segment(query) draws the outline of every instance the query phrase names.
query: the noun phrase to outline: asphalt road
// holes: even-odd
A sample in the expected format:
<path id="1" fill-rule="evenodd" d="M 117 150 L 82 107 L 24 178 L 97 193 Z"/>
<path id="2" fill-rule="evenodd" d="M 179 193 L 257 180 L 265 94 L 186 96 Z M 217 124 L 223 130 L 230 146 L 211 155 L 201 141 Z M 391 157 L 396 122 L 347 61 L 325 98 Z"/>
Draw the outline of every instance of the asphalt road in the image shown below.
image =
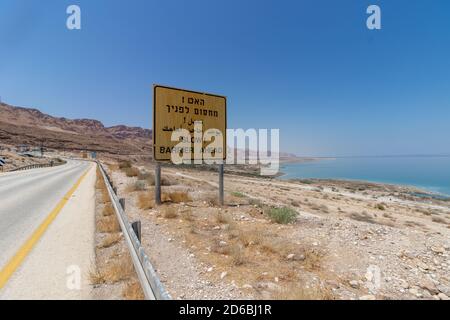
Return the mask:
<path id="1" fill-rule="evenodd" d="M 38 279 L 47 275 L 53 282 L 52 269 L 58 259 L 63 260 L 66 254 L 69 260 L 71 255 L 77 256 L 77 252 L 71 254 L 70 249 L 89 252 L 81 252 L 81 256 L 86 256 L 91 259 L 94 224 L 94 198 L 95 168 L 93 164 L 88 162 L 69 160 L 67 164 L 58 167 L 37 169 L 10 173 L 0 174 L 0 271 L 6 265 L 39 226 L 48 216 L 83 175 L 90 167 L 89 173 L 68 201 L 60 213 L 24 261 L 16 273 L 24 275 L 20 277 L 23 281 L 19 281 L 12 276 L 6 287 L 9 292 L 6 297 L 0 292 L 0 298 L 8 298 L 14 296 L 21 298 L 59 298 L 46 294 L 46 288 L 38 288 L 24 292 L 22 287 L 27 286 L 32 289 L 34 283 L 39 283 Z M 61 281 L 65 281 L 65 269 L 62 276 Z M 76 248 L 84 241 L 83 248 Z M 65 265 L 70 262 L 60 261 Z M 80 261 L 69 261 L 74 264 Z"/>

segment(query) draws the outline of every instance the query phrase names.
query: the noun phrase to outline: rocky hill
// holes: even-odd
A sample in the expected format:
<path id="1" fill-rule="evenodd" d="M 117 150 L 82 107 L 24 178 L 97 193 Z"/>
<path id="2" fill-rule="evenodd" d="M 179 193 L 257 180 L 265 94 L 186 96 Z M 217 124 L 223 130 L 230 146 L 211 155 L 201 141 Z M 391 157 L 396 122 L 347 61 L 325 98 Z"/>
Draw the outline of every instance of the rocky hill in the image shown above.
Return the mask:
<path id="1" fill-rule="evenodd" d="M 13 146 L 20 144 L 26 144 L 32 146 L 44 146 L 48 148 L 63 150 L 89 150 L 121 155 L 132 154 L 151 154 L 151 144 L 152 134 L 151 130 L 138 127 L 130 127 L 123 125 L 109 127 L 105 127 L 101 121 L 90 119 L 71 119 L 54 117 L 43 113 L 36 109 L 26 108 L 13 106 L 2 103 L 0 105 L 0 144 Z"/>

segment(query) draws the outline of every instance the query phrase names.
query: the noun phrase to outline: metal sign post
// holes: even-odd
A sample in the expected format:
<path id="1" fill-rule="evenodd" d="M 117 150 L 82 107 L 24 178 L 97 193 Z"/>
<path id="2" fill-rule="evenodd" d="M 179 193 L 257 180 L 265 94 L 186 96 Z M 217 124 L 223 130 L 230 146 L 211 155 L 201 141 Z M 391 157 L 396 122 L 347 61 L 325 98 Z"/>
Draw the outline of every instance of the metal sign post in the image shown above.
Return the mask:
<path id="1" fill-rule="evenodd" d="M 219 165 L 219 202 L 220 206 L 223 206 L 224 204 L 224 164 L 222 163 L 220 164 Z"/>

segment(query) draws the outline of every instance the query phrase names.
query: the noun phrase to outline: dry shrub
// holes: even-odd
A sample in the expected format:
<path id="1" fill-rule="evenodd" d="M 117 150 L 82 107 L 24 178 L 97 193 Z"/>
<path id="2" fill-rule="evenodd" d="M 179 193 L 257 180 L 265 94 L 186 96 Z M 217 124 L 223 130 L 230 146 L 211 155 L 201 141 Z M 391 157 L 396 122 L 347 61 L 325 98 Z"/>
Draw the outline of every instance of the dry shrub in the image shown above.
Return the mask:
<path id="1" fill-rule="evenodd" d="M 385 203 L 379 203 L 375 205 L 375 208 L 382 211 L 386 210 L 386 206 L 387 207 Z"/>
<path id="2" fill-rule="evenodd" d="M 115 216 L 110 216 L 106 217 L 103 217 L 98 220 L 97 221 L 97 230 L 102 233 L 113 233 L 121 231 L 120 225 Z"/>
<path id="3" fill-rule="evenodd" d="M 190 197 L 187 192 L 177 191 L 175 192 L 173 192 L 169 193 L 170 200 L 175 203 L 183 203 L 190 202 L 192 201 Z"/>
<path id="4" fill-rule="evenodd" d="M 113 234 L 108 234 L 103 241 L 99 246 L 99 248 L 108 248 L 114 245 L 120 241 L 121 239 L 121 234 L 119 233 L 115 233 Z"/>
<path id="5" fill-rule="evenodd" d="M 292 200 L 291 203 L 292 206 L 296 207 L 300 207 L 300 203 L 298 201 Z"/>
<path id="6" fill-rule="evenodd" d="M 163 207 L 161 211 L 162 211 L 162 216 L 167 219 L 173 219 L 177 217 L 178 215 L 175 207 L 168 206 L 164 206 L 166 207 Z"/>
<path id="7" fill-rule="evenodd" d="M 107 281 L 106 280 L 103 274 L 96 268 L 89 270 L 89 275 L 90 283 L 93 285 L 98 285 L 103 284 Z"/>
<path id="8" fill-rule="evenodd" d="M 303 261 L 303 265 L 307 270 L 311 271 L 316 270 L 320 270 L 323 257 L 322 253 L 315 249 L 305 249 L 303 253 L 302 254 L 304 258 Z"/>
<path id="9" fill-rule="evenodd" d="M 212 245 L 211 246 L 211 251 L 216 253 L 226 255 L 230 255 L 231 251 L 231 245 L 229 244 L 221 244 L 221 241 L 224 241 L 220 239 L 215 239 Z"/>
<path id="10" fill-rule="evenodd" d="M 111 202 L 110 197 L 108 192 L 106 188 L 105 186 L 105 188 L 101 190 L 102 201 L 104 204 L 109 203 Z"/>
<path id="11" fill-rule="evenodd" d="M 219 201 L 217 193 L 212 193 L 208 192 L 207 194 L 206 192 L 202 198 L 202 200 L 209 204 L 211 206 L 219 206 Z"/>
<path id="12" fill-rule="evenodd" d="M 238 244 L 234 244 L 230 246 L 229 251 L 229 255 L 230 255 L 232 259 L 232 263 L 236 266 L 239 266 L 245 263 L 246 259 L 245 260 L 244 249 Z"/>
<path id="13" fill-rule="evenodd" d="M 138 169 L 134 167 L 129 167 L 131 168 L 126 168 L 123 170 L 127 177 L 137 177 L 139 173 L 139 170 Z"/>
<path id="14" fill-rule="evenodd" d="M 303 287 L 298 284 L 292 284 L 274 293 L 271 297 L 275 300 L 334 300 L 332 292 L 328 289 L 321 286 Z"/>
<path id="15" fill-rule="evenodd" d="M 128 257 L 119 257 L 119 260 L 115 261 L 111 263 L 104 269 L 102 273 L 104 278 L 106 282 L 111 283 L 116 283 L 116 282 L 128 279 L 134 272 L 132 263 Z"/>
<path id="16" fill-rule="evenodd" d="M 438 223 L 447 224 L 447 222 L 444 218 L 440 217 L 433 216 L 431 220 L 434 222 Z"/>
<path id="17" fill-rule="evenodd" d="M 273 254 L 279 253 L 279 250 L 280 246 L 279 241 L 275 239 L 271 239 L 270 237 L 266 237 L 260 244 L 260 247 L 263 252 L 270 253 L 275 253 Z"/>
<path id="18" fill-rule="evenodd" d="M 153 195 L 149 192 L 143 192 L 138 195 L 138 207 L 141 209 L 146 210 L 154 208 L 155 204 L 155 202 L 153 198 Z"/>
<path id="19" fill-rule="evenodd" d="M 112 164 L 107 164 L 108 167 L 110 171 L 117 171 L 119 169 L 119 165 L 116 163 Z"/>
<path id="20" fill-rule="evenodd" d="M 423 227 L 426 226 L 422 223 L 414 221 L 408 220 L 404 222 L 404 225 L 410 227 Z"/>
<path id="21" fill-rule="evenodd" d="M 375 224 L 376 222 L 372 216 L 366 212 L 365 211 L 361 213 L 354 212 L 349 216 L 351 219 L 363 222 L 371 223 Z"/>
<path id="22" fill-rule="evenodd" d="M 263 242 L 264 238 L 264 235 L 258 230 L 250 230 L 248 231 L 240 231 L 238 237 L 242 244 L 246 247 L 254 245 L 259 245 Z"/>
<path id="23" fill-rule="evenodd" d="M 118 165 L 119 169 L 123 170 L 129 168 L 133 167 L 132 166 L 131 161 L 127 160 L 122 160 L 124 161 L 120 161 Z"/>
<path id="24" fill-rule="evenodd" d="M 195 220 L 193 213 L 191 208 L 187 208 L 181 212 L 181 216 L 183 220 L 192 222 L 193 221 Z"/>
<path id="25" fill-rule="evenodd" d="M 177 184 L 175 180 L 167 177 L 162 177 L 161 180 L 161 185 L 164 186 L 168 186 L 175 185 Z"/>
<path id="26" fill-rule="evenodd" d="M 326 205 L 322 204 L 319 205 L 319 204 L 311 202 L 309 202 L 309 207 L 313 210 L 318 211 L 324 213 L 329 213 L 329 209 Z"/>
<path id="27" fill-rule="evenodd" d="M 128 281 L 122 293 L 124 299 L 129 300 L 144 300 L 145 298 L 144 294 L 140 285 L 138 281 Z"/>
<path id="28" fill-rule="evenodd" d="M 107 203 L 103 209 L 102 214 L 104 217 L 111 216 L 114 214 L 114 210 L 111 204 L 109 202 L 108 205 Z"/>
<path id="29" fill-rule="evenodd" d="M 153 175 L 151 174 L 153 173 L 148 172 L 144 170 L 145 171 L 140 171 L 137 177 L 139 181 L 140 180 L 146 180 Z"/>
<path id="30" fill-rule="evenodd" d="M 387 212 L 384 212 L 383 215 L 384 218 L 387 218 L 392 219 L 393 218 L 391 214 Z"/>
<path id="31" fill-rule="evenodd" d="M 147 181 L 142 180 L 138 180 L 133 183 L 129 184 L 126 189 L 127 192 L 144 191 L 147 189 L 146 182 Z"/>
<path id="32" fill-rule="evenodd" d="M 227 213 L 219 212 L 217 212 L 215 216 L 216 220 L 217 223 L 221 224 L 225 224 L 229 225 L 233 223 L 234 221 L 231 215 Z"/>

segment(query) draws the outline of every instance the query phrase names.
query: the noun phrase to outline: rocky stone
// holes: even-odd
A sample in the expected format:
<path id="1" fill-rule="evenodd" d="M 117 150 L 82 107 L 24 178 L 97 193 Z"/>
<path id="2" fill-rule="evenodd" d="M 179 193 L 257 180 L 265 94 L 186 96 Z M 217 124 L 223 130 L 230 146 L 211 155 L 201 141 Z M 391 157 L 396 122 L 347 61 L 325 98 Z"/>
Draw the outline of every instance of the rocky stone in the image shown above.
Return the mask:
<path id="1" fill-rule="evenodd" d="M 376 300 L 376 297 L 373 295 L 366 295 L 359 297 L 359 300 Z"/>
<path id="2" fill-rule="evenodd" d="M 439 254 L 443 254 L 445 252 L 445 248 L 444 247 L 436 246 L 432 246 L 431 249 L 434 253 Z"/>
<path id="3" fill-rule="evenodd" d="M 286 258 L 289 260 L 293 260 L 295 256 L 295 254 L 288 254 Z"/>
<path id="4" fill-rule="evenodd" d="M 418 261 L 416 265 L 417 265 L 417 267 L 424 270 L 428 270 L 429 268 L 429 266 L 423 262 L 422 261 Z"/>
<path id="5" fill-rule="evenodd" d="M 442 285 L 437 285 L 437 289 L 441 292 L 447 295 L 450 295 L 450 288 L 446 286 Z"/>
<path id="6" fill-rule="evenodd" d="M 400 279 L 400 284 L 399 284 L 401 288 L 406 289 L 408 289 L 410 287 L 407 281 L 406 281 L 402 279 Z"/>
<path id="7" fill-rule="evenodd" d="M 436 286 L 431 280 L 425 279 L 426 280 L 421 280 L 418 285 L 419 285 L 419 287 L 425 290 L 426 290 L 432 294 L 435 295 L 439 293 L 439 291 Z"/>
<path id="8" fill-rule="evenodd" d="M 420 293 L 419 292 L 417 288 L 410 288 L 409 291 L 409 293 L 415 296 L 416 296 Z"/>
<path id="9" fill-rule="evenodd" d="M 358 281 L 357 280 L 353 280 L 349 282 L 350 286 L 355 289 L 359 289 L 360 286 Z"/>
<path id="10" fill-rule="evenodd" d="M 440 300 L 450 300 L 450 299 L 447 295 L 443 293 L 440 293 L 436 296 L 438 296 Z"/>
<path id="11" fill-rule="evenodd" d="M 227 276 L 227 271 L 226 273 L 225 271 L 221 273 L 220 278 L 223 279 Z"/>

